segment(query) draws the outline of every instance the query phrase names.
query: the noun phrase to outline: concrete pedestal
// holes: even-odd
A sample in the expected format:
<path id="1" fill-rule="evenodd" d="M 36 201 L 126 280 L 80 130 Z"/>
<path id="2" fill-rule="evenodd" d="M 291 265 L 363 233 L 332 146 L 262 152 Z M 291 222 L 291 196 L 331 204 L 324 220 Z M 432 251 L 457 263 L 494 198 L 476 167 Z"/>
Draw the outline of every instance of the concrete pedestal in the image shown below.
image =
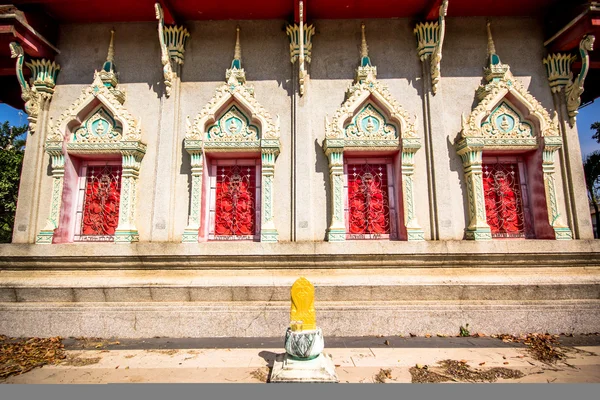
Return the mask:
<path id="1" fill-rule="evenodd" d="M 311 360 L 304 360 L 294 359 L 286 353 L 278 354 L 275 360 L 271 375 L 270 382 L 274 383 L 287 382 L 298 382 L 331 383 L 338 383 L 338 378 L 335 370 L 335 366 L 331 357 L 323 353 Z"/>

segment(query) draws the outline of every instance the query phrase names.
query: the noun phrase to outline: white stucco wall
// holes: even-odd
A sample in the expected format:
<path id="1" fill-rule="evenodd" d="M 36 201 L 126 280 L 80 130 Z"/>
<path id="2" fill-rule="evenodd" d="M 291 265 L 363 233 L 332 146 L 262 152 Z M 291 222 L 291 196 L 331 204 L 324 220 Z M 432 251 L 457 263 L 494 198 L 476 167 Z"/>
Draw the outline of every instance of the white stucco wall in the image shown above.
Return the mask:
<path id="1" fill-rule="evenodd" d="M 62 68 L 49 114 L 56 120 L 92 81 L 94 70 L 100 69 L 106 57 L 110 27 L 115 27 L 115 63 L 119 72 L 119 88 L 128 92 L 125 105 L 136 118 L 141 118 L 143 141 L 149 146 L 140 170 L 137 224 L 141 241 L 179 241 L 187 222 L 189 207 L 190 160 L 183 147 L 186 115 L 193 118 L 211 98 L 215 90 L 224 80 L 233 56 L 236 21 L 187 22 L 191 37 L 186 50 L 178 99 L 165 99 L 156 23 L 62 25 L 58 45 L 62 53 L 57 59 Z M 280 241 L 323 241 L 329 222 L 329 169 L 322 146 L 325 135 L 325 117 L 333 115 L 344 99 L 346 88 L 352 83 L 359 60 L 360 20 L 317 20 L 306 95 L 300 98 L 294 92 L 294 69 L 289 60 L 289 44 L 285 31 L 285 21 L 266 21 L 240 21 L 243 65 L 248 83 L 254 85 L 256 98 L 281 124 L 281 153 L 276 163 L 275 182 L 276 197 L 275 221 Z M 440 90 L 432 99 L 432 131 L 441 240 L 462 240 L 467 222 L 463 167 L 452 145 L 461 128 L 461 114 L 468 115 L 475 104 L 475 91 L 482 82 L 487 46 L 485 18 L 449 18 L 443 51 Z M 417 127 L 423 146 L 416 154 L 414 179 L 418 219 L 428 240 L 430 233 L 426 161 L 425 157 L 422 66 L 417 56 L 413 21 L 405 19 L 365 20 L 370 56 L 380 79 L 409 113 L 418 120 Z M 552 114 L 553 102 L 541 59 L 544 55 L 542 24 L 539 20 L 525 18 L 495 18 L 492 27 L 497 52 L 513 73 Z M 22 211 L 16 223 L 39 232 L 46 221 L 51 195 L 51 178 L 48 155 L 44 155 L 38 224 L 34 227 Z M 564 193 L 557 154 L 556 186 L 561 212 L 565 216 Z M 295 194 L 292 190 L 292 133 L 296 134 Z M 26 235 L 17 232 L 15 242 L 27 242 Z M 589 216 L 583 216 L 580 223 L 589 225 Z M 160 146 L 170 146 L 168 151 L 158 152 Z M 571 148 L 580 145 L 571 140 Z M 293 197 L 297 208 L 292 209 Z"/>

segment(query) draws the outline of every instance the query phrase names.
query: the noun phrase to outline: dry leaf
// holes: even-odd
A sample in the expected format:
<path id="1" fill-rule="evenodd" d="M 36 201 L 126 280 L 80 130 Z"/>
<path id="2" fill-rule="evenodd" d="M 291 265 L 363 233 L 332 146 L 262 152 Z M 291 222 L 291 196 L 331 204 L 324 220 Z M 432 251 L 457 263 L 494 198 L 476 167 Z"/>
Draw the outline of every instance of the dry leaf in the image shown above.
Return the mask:
<path id="1" fill-rule="evenodd" d="M 486 364 L 486 362 L 483 362 L 479 363 L 479 366 L 482 366 Z"/>
<path id="2" fill-rule="evenodd" d="M 384 344 L 389 346 L 390 344 L 389 340 L 385 340 L 384 343 Z"/>

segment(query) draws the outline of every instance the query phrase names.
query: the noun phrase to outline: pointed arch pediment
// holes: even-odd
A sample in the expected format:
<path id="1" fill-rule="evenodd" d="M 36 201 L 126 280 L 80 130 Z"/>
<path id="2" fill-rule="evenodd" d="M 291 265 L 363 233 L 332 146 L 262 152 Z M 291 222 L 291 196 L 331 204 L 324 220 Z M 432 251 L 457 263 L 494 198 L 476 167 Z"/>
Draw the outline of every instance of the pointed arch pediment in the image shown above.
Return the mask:
<path id="1" fill-rule="evenodd" d="M 326 120 L 326 141 L 335 140 L 343 140 L 345 146 L 376 147 L 398 147 L 401 139 L 404 143 L 408 139 L 418 141 L 415 125 L 408 113 L 391 94 L 386 85 L 373 79 L 368 81 L 359 81 L 349 88 L 346 99 L 340 108 L 335 113 L 331 121 Z M 378 126 L 376 130 L 368 121 Z"/>
<path id="2" fill-rule="evenodd" d="M 46 141 L 47 147 L 58 147 L 65 143 L 68 152 L 75 153 L 97 153 L 118 152 L 122 149 L 134 147 L 144 152 L 146 147 L 141 141 L 141 131 L 140 124 L 122 104 L 123 92 L 117 89 L 107 87 L 101 80 L 98 72 L 96 72 L 94 81 L 91 86 L 84 89 L 78 99 L 65 111 L 59 117 L 57 123 L 50 127 L 50 131 Z"/>
<path id="3" fill-rule="evenodd" d="M 479 101 L 468 117 L 462 119 L 462 127 L 458 142 L 473 139 L 481 142 L 486 146 L 500 147 L 505 146 L 514 146 L 536 148 L 542 141 L 546 142 L 550 141 L 555 142 L 560 141 L 560 136 L 556 114 L 553 121 L 548 112 L 535 97 L 534 98 L 508 70 L 502 77 L 494 80 L 480 87 L 477 92 Z"/>
<path id="4" fill-rule="evenodd" d="M 195 118 L 193 123 L 187 120 L 186 147 L 199 146 L 210 149 L 259 149 L 263 147 L 279 147 L 280 130 L 278 121 L 274 122 L 267 110 L 259 104 L 254 95 L 254 91 L 252 87 L 235 79 L 235 73 L 230 79 L 216 90 L 215 94 Z"/>

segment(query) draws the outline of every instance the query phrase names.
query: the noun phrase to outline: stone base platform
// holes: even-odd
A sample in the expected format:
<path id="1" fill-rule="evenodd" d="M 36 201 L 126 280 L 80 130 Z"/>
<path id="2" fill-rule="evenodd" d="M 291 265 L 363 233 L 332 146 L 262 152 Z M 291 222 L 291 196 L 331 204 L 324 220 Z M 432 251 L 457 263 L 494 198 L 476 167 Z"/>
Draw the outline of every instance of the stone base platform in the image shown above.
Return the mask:
<path id="1" fill-rule="evenodd" d="M 328 355 L 323 353 L 314 359 L 310 360 L 295 360 L 286 353 L 276 355 L 270 378 L 270 383 L 299 383 L 303 382 L 310 383 L 338 383 L 339 380 L 335 371 L 335 366 L 332 358 Z"/>
<path id="2" fill-rule="evenodd" d="M 482 244 L 465 242 L 375 242 L 338 246 L 332 243 L 310 244 L 215 243 L 194 245 L 185 244 L 89 245 L 0 245 L 0 333 L 12 336 L 74 336 L 140 338 L 157 336 L 176 337 L 281 337 L 289 322 L 289 289 L 298 276 L 306 276 L 315 285 L 318 320 L 325 337 L 339 336 L 455 334 L 468 323 L 471 332 L 518 334 L 523 332 L 584 333 L 600 331 L 600 241 L 515 241 L 505 240 Z"/>

